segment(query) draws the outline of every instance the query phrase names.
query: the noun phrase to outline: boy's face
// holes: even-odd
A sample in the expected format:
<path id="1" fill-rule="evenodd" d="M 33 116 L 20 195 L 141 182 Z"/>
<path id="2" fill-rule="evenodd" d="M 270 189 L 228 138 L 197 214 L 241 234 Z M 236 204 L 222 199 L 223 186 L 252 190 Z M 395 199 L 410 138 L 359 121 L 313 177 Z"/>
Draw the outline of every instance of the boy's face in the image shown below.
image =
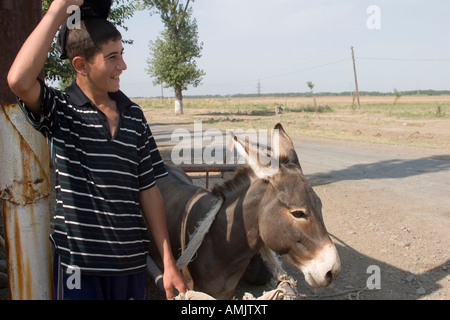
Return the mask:
<path id="1" fill-rule="evenodd" d="M 88 74 L 89 82 L 97 91 L 112 92 L 118 91 L 120 87 L 120 75 L 127 67 L 123 59 L 123 48 L 121 40 L 115 41 L 111 40 L 102 46 L 101 52 L 97 53 L 92 60 L 88 62 L 89 69 Z"/>

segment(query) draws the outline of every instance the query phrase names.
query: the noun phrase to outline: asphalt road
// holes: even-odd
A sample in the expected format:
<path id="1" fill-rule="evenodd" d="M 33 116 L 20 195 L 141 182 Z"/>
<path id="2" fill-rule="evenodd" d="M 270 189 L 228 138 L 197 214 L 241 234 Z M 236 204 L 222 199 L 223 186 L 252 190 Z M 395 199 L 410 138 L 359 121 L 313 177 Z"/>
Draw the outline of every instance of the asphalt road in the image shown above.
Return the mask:
<path id="1" fill-rule="evenodd" d="M 304 173 L 309 177 L 313 185 L 336 184 L 373 192 L 373 197 L 377 197 L 381 200 L 394 198 L 405 206 L 411 214 L 425 215 L 450 223 L 450 150 L 429 149 L 356 143 L 319 139 L 294 138 L 295 147 L 300 158 Z"/>
<path id="2" fill-rule="evenodd" d="M 362 190 L 373 191 L 374 196 L 380 197 L 380 201 L 385 198 L 394 198 L 405 204 L 411 214 L 426 214 L 450 223 L 450 150 L 429 149 L 360 143 L 305 137 L 290 137 L 292 138 L 304 172 L 314 185 L 337 184 Z M 180 129 L 180 125 L 164 125 L 152 124 L 152 129 L 158 144 L 162 146 L 179 145 L 180 141 L 173 141 L 181 134 L 174 134 L 176 129 Z M 218 141 L 226 148 L 225 133 Z M 190 134 L 191 143 L 194 148 L 194 135 Z M 185 125 L 186 130 L 193 130 L 192 125 Z M 205 141 L 202 146 L 205 147 L 210 142 Z"/>

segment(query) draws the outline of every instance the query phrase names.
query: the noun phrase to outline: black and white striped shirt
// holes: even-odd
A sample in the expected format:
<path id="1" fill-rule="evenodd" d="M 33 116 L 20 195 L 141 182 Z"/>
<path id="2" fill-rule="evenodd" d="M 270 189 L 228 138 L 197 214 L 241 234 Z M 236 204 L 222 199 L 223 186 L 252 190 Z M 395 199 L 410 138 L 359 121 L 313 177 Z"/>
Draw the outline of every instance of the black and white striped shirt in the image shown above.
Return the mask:
<path id="1" fill-rule="evenodd" d="M 116 101 L 118 113 L 118 123 L 115 135 L 111 135 L 106 116 L 88 99 L 75 82 L 63 92 L 47 86 L 41 80 L 41 105 L 42 115 L 33 114 L 19 99 L 19 104 L 33 127 L 43 133 L 50 144 L 55 171 L 55 184 L 56 206 L 54 218 L 55 224 L 51 239 L 64 267 L 76 266 L 85 274 L 129 274 L 139 272 L 145 269 L 149 240 L 149 234 L 139 206 L 139 192 L 155 186 L 155 179 L 168 175 L 149 127 L 141 109 L 121 92 L 109 93 L 111 98 Z"/>

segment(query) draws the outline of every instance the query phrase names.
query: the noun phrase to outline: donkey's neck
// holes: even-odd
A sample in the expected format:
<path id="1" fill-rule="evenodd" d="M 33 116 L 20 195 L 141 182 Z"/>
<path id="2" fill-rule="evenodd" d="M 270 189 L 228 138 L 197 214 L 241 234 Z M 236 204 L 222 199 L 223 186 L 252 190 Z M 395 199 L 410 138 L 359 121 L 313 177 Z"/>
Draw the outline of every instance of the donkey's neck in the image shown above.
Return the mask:
<path id="1" fill-rule="evenodd" d="M 247 244 L 249 250 L 244 255 L 253 254 L 260 249 L 262 245 L 262 241 L 259 235 L 258 220 L 258 208 L 254 207 L 260 202 L 260 198 L 248 193 L 256 177 L 248 166 L 238 169 L 235 175 L 232 179 L 225 181 L 223 184 L 214 186 L 213 192 L 220 193 L 224 199 L 224 203 L 221 210 L 224 211 L 219 215 L 222 220 L 222 224 L 221 232 L 226 232 L 226 240 L 230 243 L 235 243 L 239 250 L 243 250 Z"/>
<path id="2" fill-rule="evenodd" d="M 237 197 L 248 189 L 251 183 L 251 181 L 254 177 L 254 175 L 249 167 L 237 168 L 234 176 L 230 179 L 225 181 L 221 184 L 217 184 L 213 189 L 212 192 L 221 194 L 225 199 L 231 199 Z"/>

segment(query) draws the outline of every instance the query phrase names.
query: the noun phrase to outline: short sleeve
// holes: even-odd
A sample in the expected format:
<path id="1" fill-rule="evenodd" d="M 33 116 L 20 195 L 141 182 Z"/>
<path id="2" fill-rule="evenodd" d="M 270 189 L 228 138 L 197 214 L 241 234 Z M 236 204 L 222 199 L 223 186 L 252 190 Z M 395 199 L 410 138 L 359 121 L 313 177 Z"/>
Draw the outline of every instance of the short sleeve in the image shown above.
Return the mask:
<path id="1" fill-rule="evenodd" d="M 61 101 L 62 96 L 62 92 L 56 89 L 48 87 L 42 80 L 38 78 L 38 81 L 41 87 L 40 95 L 41 109 L 41 114 L 37 114 L 29 110 L 25 103 L 18 98 L 17 98 L 19 106 L 23 112 L 27 120 L 35 129 L 39 131 L 46 136 L 52 134 L 52 130 L 54 122 L 55 116 L 54 116 L 57 104 Z"/>
<path id="2" fill-rule="evenodd" d="M 139 173 L 139 190 L 142 191 L 152 187 L 156 184 L 156 180 L 165 176 L 168 174 L 152 133 L 150 128 L 145 118 L 142 113 L 143 120 L 142 123 L 143 129 L 143 133 L 138 144 L 138 148 L 140 156 Z"/>
<path id="3" fill-rule="evenodd" d="M 157 179 L 164 177 L 168 175 L 168 173 L 161 156 L 155 140 L 150 128 L 148 124 L 147 124 L 149 135 L 148 142 L 149 140 L 150 152 L 154 173 L 154 178 Z"/>
<path id="4" fill-rule="evenodd" d="M 147 124 L 144 117 L 141 126 L 142 124 L 142 133 L 139 140 L 137 148 L 138 148 L 138 154 L 140 159 L 138 168 L 139 182 L 139 191 L 143 191 L 150 188 L 154 186 L 156 182 L 155 182 L 153 165 L 151 156 L 149 138 L 149 132 Z"/>

